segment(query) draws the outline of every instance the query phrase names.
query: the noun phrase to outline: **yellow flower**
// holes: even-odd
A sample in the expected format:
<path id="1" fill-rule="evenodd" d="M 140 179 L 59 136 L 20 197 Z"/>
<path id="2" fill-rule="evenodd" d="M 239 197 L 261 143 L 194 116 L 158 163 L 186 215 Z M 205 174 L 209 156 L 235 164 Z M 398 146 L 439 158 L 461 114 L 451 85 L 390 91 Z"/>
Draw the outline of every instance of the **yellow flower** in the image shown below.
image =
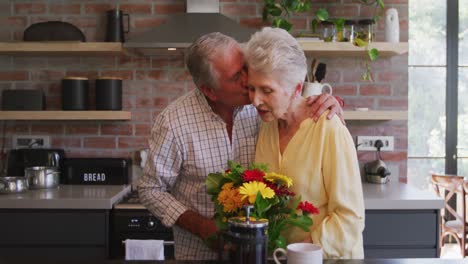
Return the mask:
<path id="1" fill-rule="evenodd" d="M 275 194 L 273 190 L 265 185 L 263 182 L 256 181 L 252 181 L 250 182 L 245 183 L 239 188 L 239 192 L 242 196 L 243 194 L 242 198 L 243 200 L 247 198 L 250 204 L 254 203 L 256 199 L 257 194 L 259 191 L 263 198 L 267 199 L 268 198 L 273 198 Z"/>
<path id="2" fill-rule="evenodd" d="M 223 211 L 228 213 L 233 212 L 242 207 L 244 204 L 242 196 L 239 194 L 239 190 L 235 188 L 233 188 L 233 183 L 232 182 L 228 183 L 227 183 L 222 186 L 222 190 L 219 194 L 217 199 L 220 204 L 223 205 Z"/>
<path id="3" fill-rule="evenodd" d="M 273 182 L 275 182 L 279 184 L 285 185 L 289 188 L 293 183 L 292 179 L 284 175 L 279 174 L 275 173 L 265 173 L 267 174 L 263 177 L 268 181 Z"/>

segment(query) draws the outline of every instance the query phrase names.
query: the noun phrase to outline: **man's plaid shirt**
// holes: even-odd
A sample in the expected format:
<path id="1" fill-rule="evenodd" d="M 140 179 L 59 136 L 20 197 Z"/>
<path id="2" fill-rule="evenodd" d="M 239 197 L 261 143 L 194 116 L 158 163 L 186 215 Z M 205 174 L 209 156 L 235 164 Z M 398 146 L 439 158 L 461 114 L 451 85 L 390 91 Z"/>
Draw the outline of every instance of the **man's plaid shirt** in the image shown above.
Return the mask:
<path id="1" fill-rule="evenodd" d="M 214 214 L 214 206 L 206 190 L 205 180 L 208 173 L 227 170 L 227 161 L 232 160 L 246 166 L 254 161 L 257 136 L 260 122 L 255 108 L 251 104 L 240 108 L 234 113 L 234 118 L 231 144 L 224 121 L 212 111 L 205 98 L 198 89 L 194 89 L 171 104 L 157 117 L 151 131 L 149 142 L 150 151 L 145 169 L 138 188 L 141 202 L 167 226 L 173 226 L 176 259 L 190 259 L 200 260 L 216 258 L 216 253 L 208 248 L 201 239 L 174 224 L 181 214 L 189 209 L 211 219 Z"/>

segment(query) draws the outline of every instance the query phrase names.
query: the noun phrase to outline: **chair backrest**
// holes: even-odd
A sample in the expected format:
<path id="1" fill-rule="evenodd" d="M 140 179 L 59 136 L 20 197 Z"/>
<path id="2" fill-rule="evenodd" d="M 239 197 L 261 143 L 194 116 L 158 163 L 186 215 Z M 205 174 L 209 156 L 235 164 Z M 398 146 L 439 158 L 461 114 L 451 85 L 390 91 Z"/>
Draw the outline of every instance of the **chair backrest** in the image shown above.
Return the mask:
<path id="1" fill-rule="evenodd" d="M 454 218 L 462 223 L 466 223 L 465 218 L 465 197 L 466 193 L 464 187 L 464 177 L 460 176 L 452 175 L 448 175 L 432 174 L 432 179 L 431 179 L 434 189 L 438 196 L 444 199 L 445 206 L 444 211 L 444 218 Z M 463 212 L 457 212 L 452 206 L 449 202 L 454 195 L 461 195 L 461 207 L 463 210 Z"/>

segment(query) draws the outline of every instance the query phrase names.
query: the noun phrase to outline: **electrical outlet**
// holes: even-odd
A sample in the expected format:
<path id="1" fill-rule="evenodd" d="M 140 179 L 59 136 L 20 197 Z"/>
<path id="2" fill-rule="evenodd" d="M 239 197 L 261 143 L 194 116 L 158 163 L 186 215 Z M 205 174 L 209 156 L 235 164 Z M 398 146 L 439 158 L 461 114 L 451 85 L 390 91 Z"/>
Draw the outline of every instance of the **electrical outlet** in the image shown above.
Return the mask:
<path id="1" fill-rule="evenodd" d="M 394 137 L 392 136 L 358 136 L 357 139 L 357 150 L 360 151 L 376 151 L 375 142 L 380 139 L 383 143 L 383 147 L 379 150 L 384 151 L 393 151 L 394 149 Z"/>
<path id="2" fill-rule="evenodd" d="M 12 137 L 13 143 L 13 148 L 17 149 L 20 148 L 50 148 L 50 138 L 49 136 L 41 135 L 16 135 Z"/>

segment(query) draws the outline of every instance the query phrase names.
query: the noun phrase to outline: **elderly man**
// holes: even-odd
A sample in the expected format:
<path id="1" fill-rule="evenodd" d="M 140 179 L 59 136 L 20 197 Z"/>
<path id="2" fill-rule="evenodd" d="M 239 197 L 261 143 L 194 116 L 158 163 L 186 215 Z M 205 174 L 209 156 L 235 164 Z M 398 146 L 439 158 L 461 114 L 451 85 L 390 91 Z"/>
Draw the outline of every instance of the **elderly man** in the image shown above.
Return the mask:
<path id="1" fill-rule="evenodd" d="M 206 190 L 205 180 L 208 173 L 225 170 L 229 159 L 246 166 L 254 161 L 256 144 L 260 121 L 256 110 L 250 103 L 248 91 L 246 87 L 247 76 L 245 60 L 240 46 L 234 39 L 219 33 L 210 33 L 199 38 L 189 47 L 186 63 L 197 88 L 183 96 L 171 104 L 156 118 L 150 134 L 148 160 L 139 187 L 140 201 L 167 226 L 173 226 L 176 259 L 191 260 L 202 260 L 215 259 L 217 254 L 205 245 L 204 240 L 216 233 L 217 228 L 213 218 L 214 206 Z M 317 118 L 327 109 L 331 107 L 331 113 L 329 118 L 341 109 L 334 97 L 323 95 L 314 101 L 310 100 L 311 117 Z"/>

